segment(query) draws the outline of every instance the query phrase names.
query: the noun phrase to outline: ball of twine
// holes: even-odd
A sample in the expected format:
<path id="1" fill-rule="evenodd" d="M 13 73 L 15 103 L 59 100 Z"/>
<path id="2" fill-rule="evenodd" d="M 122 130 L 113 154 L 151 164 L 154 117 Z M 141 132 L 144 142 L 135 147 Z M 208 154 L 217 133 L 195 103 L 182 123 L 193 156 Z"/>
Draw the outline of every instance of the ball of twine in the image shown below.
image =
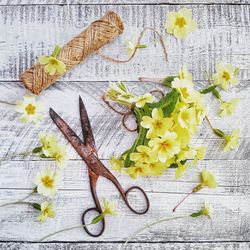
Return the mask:
<path id="1" fill-rule="evenodd" d="M 100 19 L 95 21 L 89 25 L 86 29 L 77 36 L 67 43 L 62 49 L 58 57 L 59 60 L 63 62 L 66 66 L 66 72 L 70 70 L 84 60 L 91 54 L 96 51 L 122 33 L 124 29 L 123 23 L 120 17 L 113 11 L 109 11 Z M 21 79 L 28 90 L 37 95 L 54 83 L 54 82 L 63 75 L 60 74 L 50 75 L 44 71 L 44 65 L 37 63 L 27 70 L 21 74 Z"/>

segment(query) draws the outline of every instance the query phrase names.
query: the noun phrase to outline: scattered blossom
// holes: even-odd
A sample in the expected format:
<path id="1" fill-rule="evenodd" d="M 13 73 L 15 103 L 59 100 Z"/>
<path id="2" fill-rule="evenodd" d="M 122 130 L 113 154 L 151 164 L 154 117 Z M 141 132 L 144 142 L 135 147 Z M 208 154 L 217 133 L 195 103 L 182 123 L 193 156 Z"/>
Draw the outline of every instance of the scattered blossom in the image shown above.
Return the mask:
<path id="1" fill-rule="evenodd" d="M 229 116 L 233 114 L 235 109 L 235 107 L 239 100 L 240 99 L 236 98 L 234 99 L 230 102 L 222 101 L 222 103 L 220 107 L 220 111 L 219 115 L 222 117 Z"/>
<path id="2" fill-rule="evenodd" d="M 41 214 L 37 217 L 37 221 L 38 220 L 43 223 L 44 222 L 45 222 L 48 217 L 50 218 L 54 218 L 56 214 L 55 215 L 54 204 L 50 203 L 46 201 L 42 203 L 41 202 L 40 208 L 41 206 Z"/>
<path id="3" fill-rule="evenodd" d="M 223 65 L 225 64 L 218 64 L 216 67 L 216 73 L 214 76 L 214 84 L 217 85 L 221 85 L 222 89 L 226 90 L 227 91 L 229 87 L 230 84 L 235 85 L 237 85 L 239 81 L 237 77 L 237 73 L 239 72 L 238 68 L 236 68 L 233 66 L 229 64 Z"/>
<path id="4" fill-rule="evenodd" d="M 61 180 L 59 176 L 55 171 L 48 168 L 46 168 L 41 171 L 42 172 L 37 173 L 33 181 L 37 188 L 37 192 L 42 195 L 50 197 L 53 197 L 56 193 Z"/>
<path id="5" fill-rule="evenodd" d="M 172 12 L 168 13 L 167 18 L 165 25 L 166 32 L 170 34 L 172 34 L 176 37 L 182 39 L 186 38 L 188 34 L 194 32 L 197 28 L 197 24 L 195 20 L 193 19 L 192 18 L 192 10 L 186 8 L 182 8 L 177 12 Z"/>
<path id="6" fill-rule="evenodd" d="M 224 146 L 224 151 L 227 151 L 235 149 L 239 146 L 240 142 L 239 144 L 239 137 L 238 139 L 240 131 L 239 129 L 236 130 L 234 130 L 231 135 L 224 135 L 224 136 L 226 143 L 225 148 Z"/>
<path id="7" fill-rule="evenodd" d="M 36 97 L 33 95 L 28 95 L 23 97 L 23 100 L 17 100 L 16 103 L 16 111 L 19 113 L 21 113 L 21 116 L 19 118 L 20 121 L 24 123 L 36 123 L 41 120 L 42 120 L 43 116 L 44 107 L 42 103 L 36 101 Z"/>

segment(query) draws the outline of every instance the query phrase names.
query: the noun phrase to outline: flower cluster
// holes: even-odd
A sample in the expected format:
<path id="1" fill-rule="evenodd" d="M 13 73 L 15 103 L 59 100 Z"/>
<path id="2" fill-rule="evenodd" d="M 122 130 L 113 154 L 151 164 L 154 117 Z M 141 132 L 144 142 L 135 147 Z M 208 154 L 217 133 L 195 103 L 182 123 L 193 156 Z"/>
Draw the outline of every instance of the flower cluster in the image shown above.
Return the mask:
<path id="1" fill-rule="evenodd" d="M 176 177 L 179 178 L 184 171 L 191 165 L 186 163 L 188 159 L 193 159 L 192 165 L 197 164 L 197 161 L 203 159 L 205 147 L 193 148 L 190 144 L 191 137 L 196 133 L 197 128 L 204 118 L 206 114 L 206 110 L 203 99 L 203 95 L 193 88 L 192 75 L 184 68 L 180 68 L 179 77 L 174 78 L 171 84 L 172 91 L 159 102 L 154 102 L 149 93 L 142 96 L 136 97 L 125 87 L 124 83 L 121 85 L 126 92 L 121 95 L 110 95 L 110 92 L 114 92 L 122 83 L 118 83 L 111 91 L 111 86 L 107 92 L 107 97 L 120 104 L 124 104 L 124 96 L 129 97 L 127 100 L 130 106 L 134 101 L 137 108 L 134 112 L 141 114 L 136 117 L 140 117 L 139 122 L 139 138 L 133 146 L 131 150 L 126 151 L 119 159 L 113 157 L 110 161 L 111 165 L 117 170 L 121 170 L 124 165 L 124 170 L 130 177 L 135 178 L 139 176 L 157 176 L 162 175 L 165 170 L 171 166 L 177 166 Z"/>

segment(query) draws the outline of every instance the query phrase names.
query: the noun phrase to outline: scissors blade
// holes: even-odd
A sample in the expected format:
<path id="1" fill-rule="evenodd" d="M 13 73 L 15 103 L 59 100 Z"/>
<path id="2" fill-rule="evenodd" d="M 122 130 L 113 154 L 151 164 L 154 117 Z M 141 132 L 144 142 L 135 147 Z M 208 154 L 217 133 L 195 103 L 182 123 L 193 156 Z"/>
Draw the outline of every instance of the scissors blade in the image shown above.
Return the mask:
<path id="1" fill-rule="evenodd" d="M 87 112 L 84 104 L 81 97 L 79 95 L 79 104 L 80 118 L 81 122 L 82 130 L 83 135 L 85 144 L 88 146 L 96 153 L 95 142 L 91 126 Z"/>
<path id="2" fill-rule="evenodd" d="M 87 159 L 86 158 L 88 154 L 89 153 L 85 150 L 85 146 L 83 142 L 75 133 L 65 121 L 51 108 L 50 109 L 50 116 L 54 122 L 67 139 L 77 152 L 83 159 Z"/>

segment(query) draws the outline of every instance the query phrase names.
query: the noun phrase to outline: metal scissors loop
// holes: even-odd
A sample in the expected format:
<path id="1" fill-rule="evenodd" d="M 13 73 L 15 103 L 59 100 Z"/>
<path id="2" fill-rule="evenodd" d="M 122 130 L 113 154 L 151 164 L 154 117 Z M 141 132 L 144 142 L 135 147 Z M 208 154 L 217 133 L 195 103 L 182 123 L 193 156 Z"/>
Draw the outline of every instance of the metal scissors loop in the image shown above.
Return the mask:
<path id="1" fill-rule="evenodd" d="M 144 190 L 137 186 L 131 186 L 126 192 L 122 187 L 116 178 L 104 165 L 98 158 L 93 135 L 87 112 L 82 100 L 79 96 L 79 107 L 81 123 L 83 135 L 83 140 L 81 140 L 63 119 L 52 109 L 50 109 L 50 116 L 57 126 L 87 165 L 88 169 L 88 173 L 90 181 L 90 187 L 92 195 L 95 205 L 95 207 L 87 209 L 82 216 L 82 224 L 85 225 L 85 217 L 87 213 L 91 211 L 95 211 L 100 214 L 102 213 L 102 209 L 97 195 L 96 188 L 97 181 L 100 176 L 104 177 L 110 180 L 115 186 L 118 190 L 128 208 L 133 212 L 140 215 L 145 214 L 148 210 L 150 205 L 149 200 Z M 146 206 L 144 210 L 138 211 L 129 204 L 128 198 L 128 194 L 134 190 L 139 190 L 143 195 L 146 202 Z M 86 233 L 93 237 L 97 237 L 101 235 L 104 231 L 105 227 L 105 222 L 104 217 L 101 221 L 102 225 L 99 233 L 95 234 L 90 232 L 87 227 L 83 227 Z"/>

